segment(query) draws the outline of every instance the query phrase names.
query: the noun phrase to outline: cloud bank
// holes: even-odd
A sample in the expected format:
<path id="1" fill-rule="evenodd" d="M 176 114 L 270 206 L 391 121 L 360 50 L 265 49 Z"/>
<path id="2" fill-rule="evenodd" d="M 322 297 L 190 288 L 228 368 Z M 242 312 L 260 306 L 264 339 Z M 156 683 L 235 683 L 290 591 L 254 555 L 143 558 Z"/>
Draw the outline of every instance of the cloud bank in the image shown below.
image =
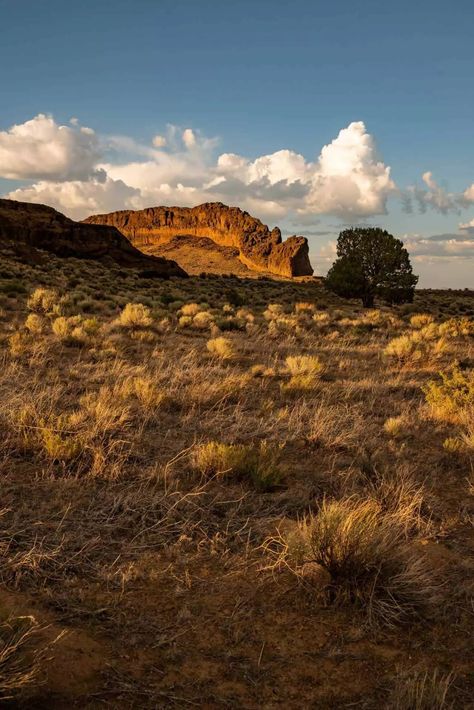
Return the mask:
<path id="1" fill-rule="evenodd" d="M 148 146 L 138 143 L 131 138 L 122 136 L 99 138 L 91 128 L 80 126 L 76 118 L 67 125 L 58 125 L 52 116 L 40 114 L 34 118 L 0 133 L 0 177 L 33 182 L 12 191 L 8 196 L 14 199 L 49 203 L 77 220 L 91 213 L 127 208 L 137 209 L 156 204 L 194 205 L 201 202 L 218 200 L 237 204 L 265 218 L 281 218 L 290 213 L 304 219 L 315 219 L 317 215 L 333 215 L 350 221 L 386 213 L 388 197 L 397 190 L 387 165 L 378 157 L 374 141 L 362 121 L 349 123 L 312 161 L 289 149 L 283 149 L 254 159 L 232 153 L 217 154 L 218 140 L 207 138 L 191 128 L 168 127 L 165 135 L 155 135 Z"/>

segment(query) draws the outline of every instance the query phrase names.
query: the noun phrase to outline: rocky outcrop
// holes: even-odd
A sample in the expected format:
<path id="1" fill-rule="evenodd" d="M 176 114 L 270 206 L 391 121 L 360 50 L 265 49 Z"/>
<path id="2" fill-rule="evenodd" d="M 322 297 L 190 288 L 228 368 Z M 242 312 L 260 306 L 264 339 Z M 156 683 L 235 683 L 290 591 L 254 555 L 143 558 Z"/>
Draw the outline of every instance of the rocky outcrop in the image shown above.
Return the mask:
<path id="1" fill-rule="evenodd" d="M 251 269 L 288 277 L 312 275 L 313 270 L 309 261 L 307 240 L 303 237 L 292 236 L 283 242 L 279 228 L 271 230 L 259 220 L 236 207 L 229 207 L 221 203 L 206 203 L 193 208 L 179 207 L 157 207 L 136 211 L 126 210 L 88 217 L 84 223 L 114 226 L 127 237 L 139 248 L 145 246 L 163 244 L 180 235 L 211 238 L 218 245 L 237 248 L 240 260 Z"/>
<path id="2" fill-rule="evenodd" d="M 6 244 L 15 250 L 27 254 L 39 250 L 47 251 L 61 257 L 73 257 L 108 261 L 121 266 L 139 269 L 143 276 L 166 278 L 173 276 L 187 276 L 186 272 L 174 262 L 161 257 L 149 256 L 144 254 L 132 245 L 126 237 L 115 227 L 75 222 L 54 209 L 45 205 L 28 203 L 5 199 L 0 199 L 0 243 Z"/>

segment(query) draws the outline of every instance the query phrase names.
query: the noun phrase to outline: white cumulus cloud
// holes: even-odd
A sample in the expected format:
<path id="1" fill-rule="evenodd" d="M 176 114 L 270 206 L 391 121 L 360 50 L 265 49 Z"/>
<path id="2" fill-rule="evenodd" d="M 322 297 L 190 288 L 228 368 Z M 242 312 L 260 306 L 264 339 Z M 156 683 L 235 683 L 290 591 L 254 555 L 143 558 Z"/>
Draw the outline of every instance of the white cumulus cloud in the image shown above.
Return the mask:
<path id="1" fill-rule="evenodd" d="M 108 177 L 104 180 L 54 182 L 50 181 L 40 181 L 28 187 L 20 188 L 9 193 L 7 197 L 16 200 L 50 205 L 73 219 L 79 220 L 90 214 L 113 211 L 126 208 L 133 209 L 141 207 L 140 198 L 140 191 L 127 185 L 122 180 L 115 181 Z"/>
<path id="2" fill-rule="evenodd" d="M 168 125 L 165 131 L 152 137 L 149 143 L 139 142 L 128 136 L 99 137 L 91 128 L 81 127 L 76 117 L 67 125 L 60 125 L 51 116 L 40 114 L 34 118 L 0 132 L 0 177 L 33 182 L 10 193 L 15 199 L 49 202 L 73 217 L 83 217 L 90 213 L 130 207 L 138 208 L 160 204 L 194 205 L 201 202 L 218 200 L 240 206 L 268 220 L 292 216 L 303 222 L 314 222 L 318 215 L 334 215 L 348 222 L 386 213 L 388 197 L 398 192 L 389 169 L 377 153 L 374 139 L 362 121 L 353 122 L 341 130 L 335 138 L 309 158 L 288 148 L 252 158 L 229 152 L 217 154 L 218 140 L 204 136 L 193 128 Z M 450 193 L 436 182 L 430 171 L 423 174 L 423 186 L 412 187 L 400 192 L 409 212 L 415 202 L 422 212 L 429 207 L 444 213 L 455 211 L 474 203 L 474 183 L 462 193 Z"/>
<path id="3" fill-rule="evenodd" d="M 72 125 L 58 125 L 52 117 L 39 113 L 36 117 L 22 124 L 14 125 L 10 129 L 0 132 L 0 177 L 8 179 L 49 179 L 58 181 L 71 180 L 88 180 L 97 176 L 97 163 L 100 158 L 100 151 L 98 137 L 92 129 L 78 125 L 77 119 L 72 119 Z"/>

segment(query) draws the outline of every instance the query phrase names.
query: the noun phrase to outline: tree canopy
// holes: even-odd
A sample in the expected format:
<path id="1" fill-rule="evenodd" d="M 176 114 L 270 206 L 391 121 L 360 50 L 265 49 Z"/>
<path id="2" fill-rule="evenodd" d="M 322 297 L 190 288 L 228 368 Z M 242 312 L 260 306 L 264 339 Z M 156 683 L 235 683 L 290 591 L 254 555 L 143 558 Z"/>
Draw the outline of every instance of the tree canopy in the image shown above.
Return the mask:
<path id="1" fill-rule="evenodd" d="M 408 252 L 403 246 L 403 242 L 380 228 L 352 228 L 340 232 L 337 244 L 337 258 L 328 273 L 326 280 L 326 287 L 343 297 L 354 298 L 361 298 L 365 307 L 373 307 L 376 295 L 391 303 L 412 302 L 415 289 L 419 277 L 413 274 Z"/>

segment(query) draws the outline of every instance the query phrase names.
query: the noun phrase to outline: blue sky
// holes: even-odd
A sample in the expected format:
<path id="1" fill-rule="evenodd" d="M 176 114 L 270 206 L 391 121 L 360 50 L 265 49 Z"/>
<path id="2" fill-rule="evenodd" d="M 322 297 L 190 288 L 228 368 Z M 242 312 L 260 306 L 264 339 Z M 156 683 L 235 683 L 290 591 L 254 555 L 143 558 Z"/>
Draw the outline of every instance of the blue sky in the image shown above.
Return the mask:
<path id="1" fill-rule="evenodd" d="M 464 0 L 449 5 L 435 0 L 391 3 L 369 0 L 346 2 L 241 0 L 234 3 L 205 0 L 85 0 L 76 4 L 56 1 L 0 0 L 0 193 L 23 199 L 48 202 L 74 217 L 124 207 L 140 207 L 152 204 L 194 204 L 210 199 L 239 204 L 268 223 L 309 236 L 315 271 L 323 274 L 333 258 L 334 242 L 341 226 L 357 223 L 382 225 L 406 240 L 423 286 L 446 287 L 474 286 L 474 54 L 472 50 L 473 4 Z"/>

